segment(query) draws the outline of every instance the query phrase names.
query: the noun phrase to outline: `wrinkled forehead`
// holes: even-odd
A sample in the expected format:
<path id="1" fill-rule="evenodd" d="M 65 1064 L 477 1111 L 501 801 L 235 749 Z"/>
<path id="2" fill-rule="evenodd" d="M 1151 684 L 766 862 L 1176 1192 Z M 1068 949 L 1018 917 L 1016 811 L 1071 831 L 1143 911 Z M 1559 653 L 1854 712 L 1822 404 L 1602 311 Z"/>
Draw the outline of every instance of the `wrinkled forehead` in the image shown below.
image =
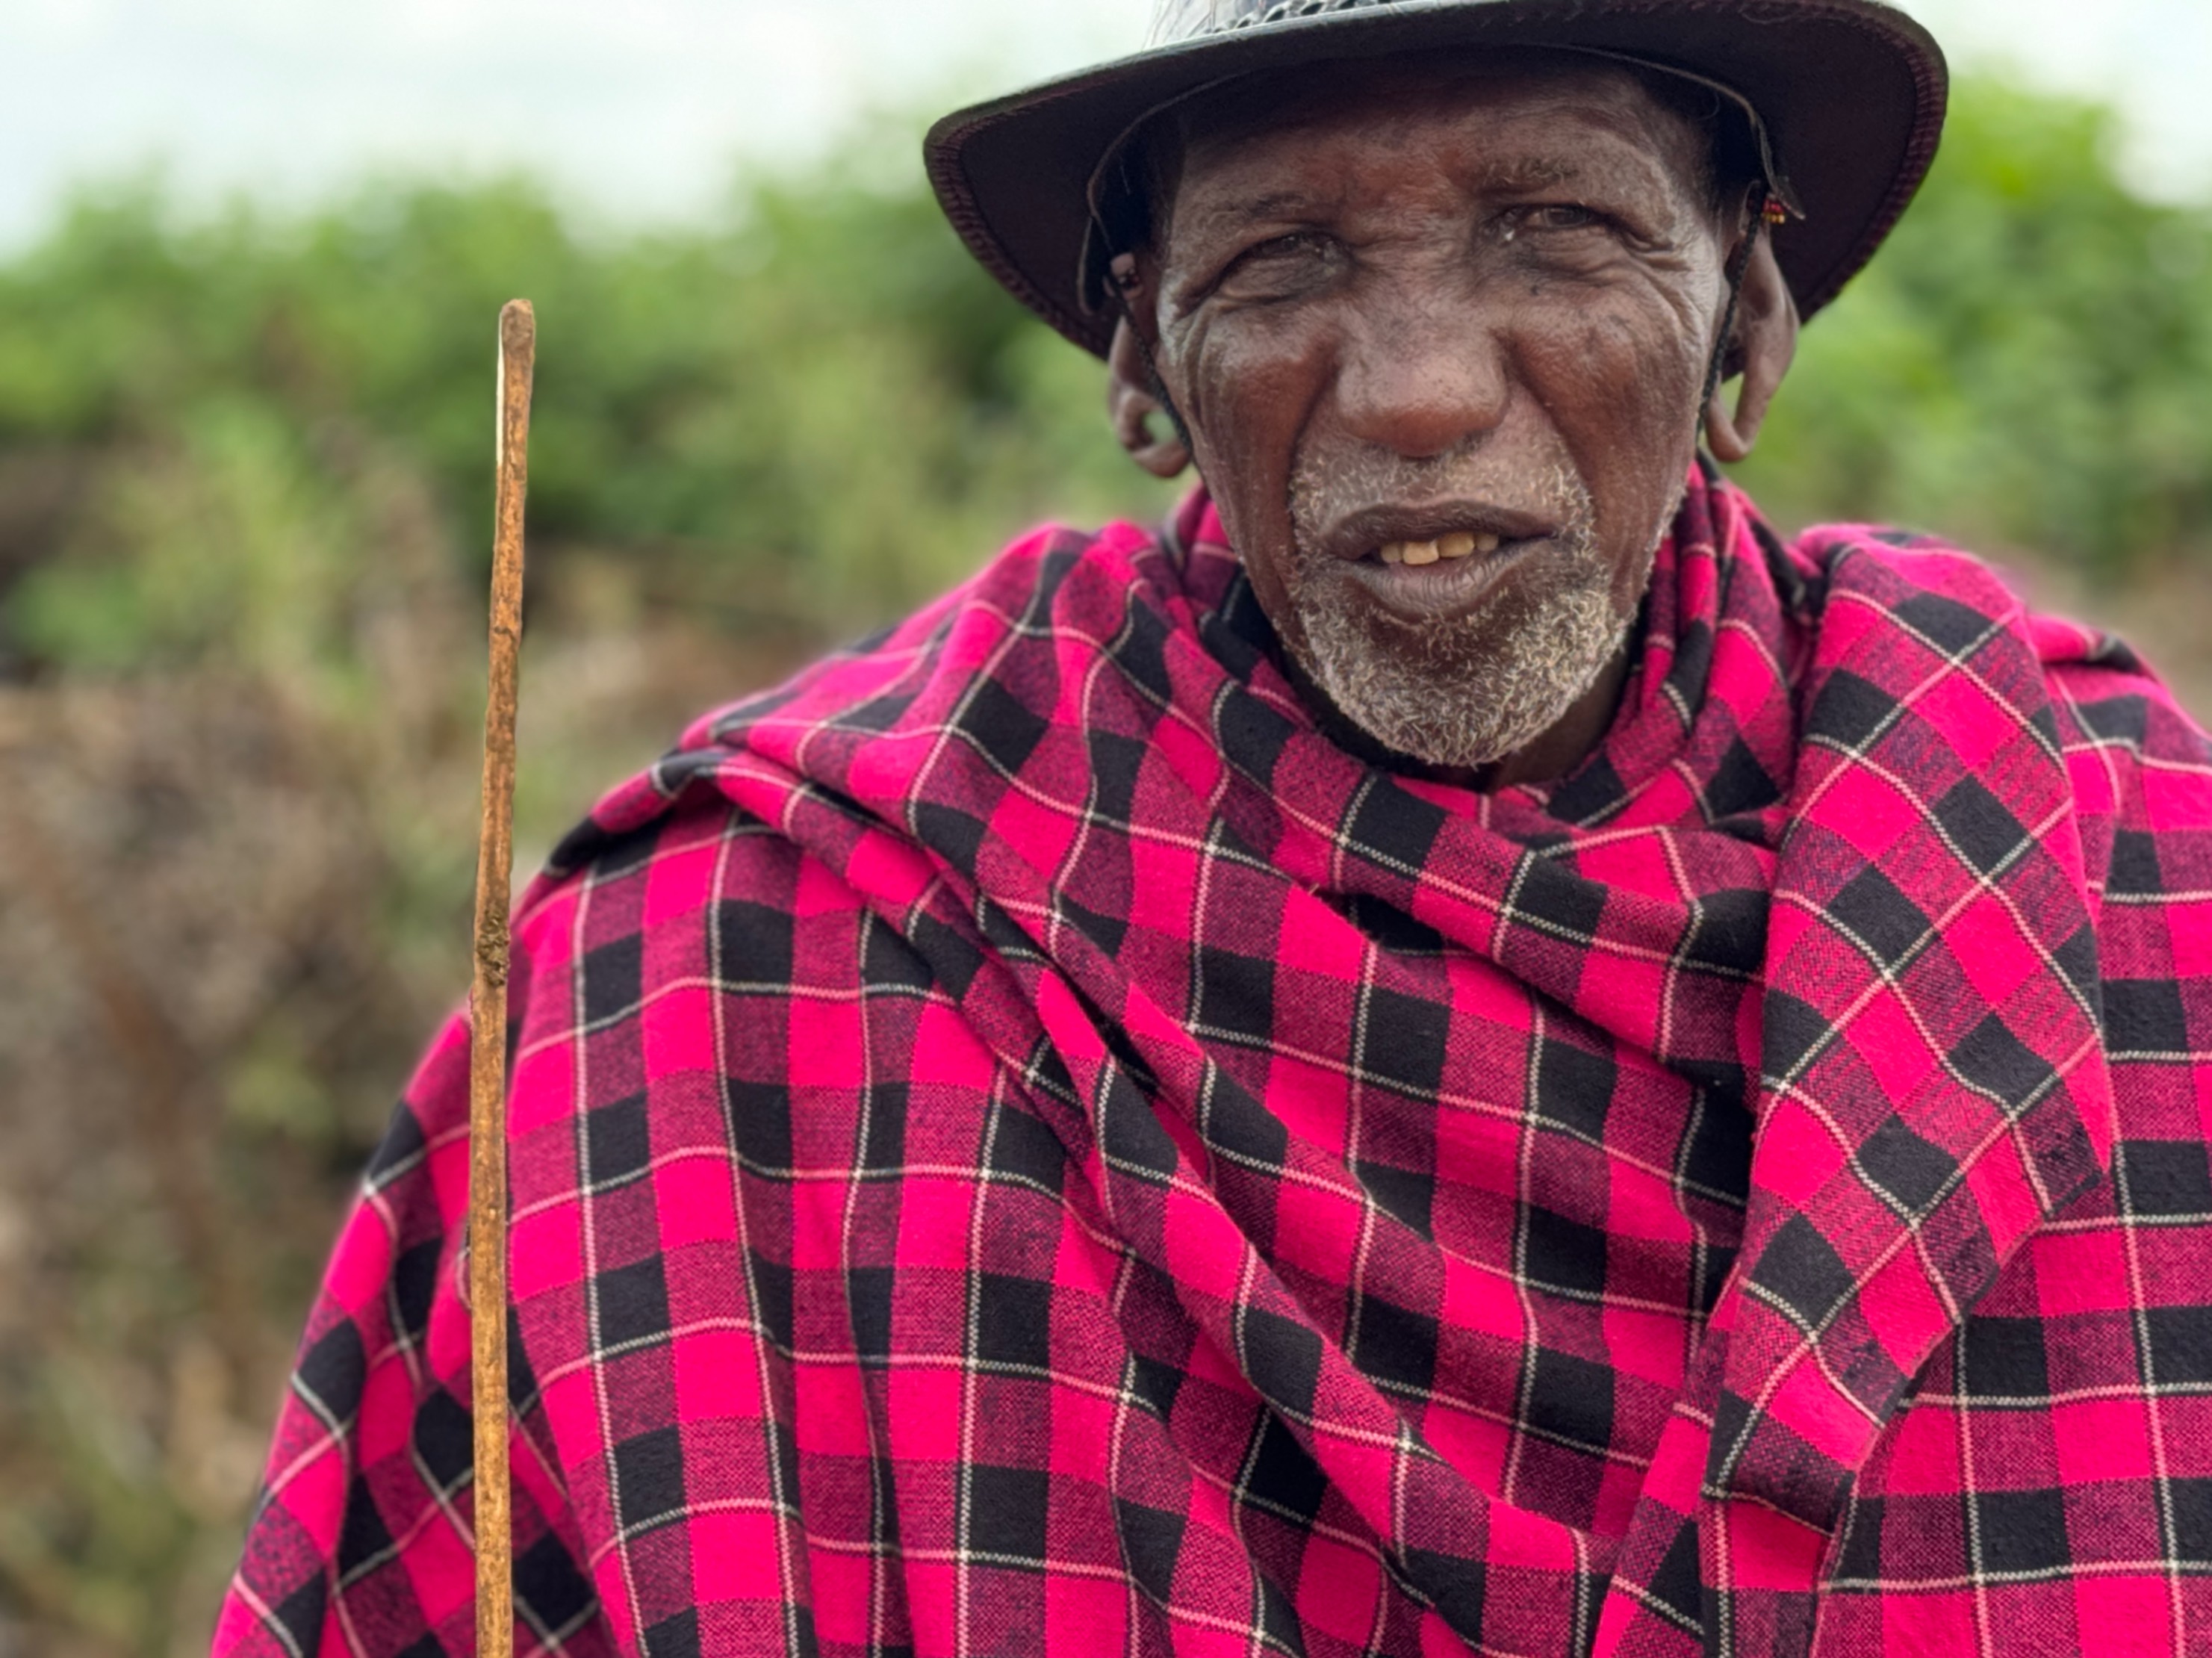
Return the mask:
<path id="1" fill-rule="evenodd" d="M 1499 158 L 1522 166 L 1542 166 L 1548 145 L 1563 167 L 1588 158 L 1590 145 L 1648 160 L 1655 178 L 1693 189 L 1705 176 L 1711 161 L 1710 137 L 1688 104 L 1712 95 L 1698 88 L 1661 89 L 1628 67 L 1586 56 L 1533 49 L 1493 49 L 1324 62 L 1233 82 L 1177 106 L 1169 156 L 1173 184 L 1249 173 L 1270 164 L 1342 141 L 1415 147 L 1465 143 L 1471 134 L 1518 153 Z"/>

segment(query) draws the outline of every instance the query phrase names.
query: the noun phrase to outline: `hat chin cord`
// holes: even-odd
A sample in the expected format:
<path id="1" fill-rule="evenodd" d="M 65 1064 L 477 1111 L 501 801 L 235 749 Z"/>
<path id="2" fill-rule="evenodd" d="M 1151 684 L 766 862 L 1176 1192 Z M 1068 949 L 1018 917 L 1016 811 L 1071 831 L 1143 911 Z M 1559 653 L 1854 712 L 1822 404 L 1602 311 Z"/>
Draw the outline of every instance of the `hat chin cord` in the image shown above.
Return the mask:
<path id="1" fill-rule="evenodd" d="M 1195 465 L 1196 451 L 1189 428 L 1166 386 L 1152 347 L 1136 318 L 1127 294 L 1115 285 L 1122 314 L 1146 369 L 1148 390 L 1168 420 L 1179 442 Z"/>
<path id="2" fill-rule="evenodd" d="M 1759 242 L 1775 222 L 1780 199 L 1769 192 L 1759 215 L 1753 219 L 1731 256 L 1725 271 L 1728 295 L 1703 392 L 1692 417 L 1701 452 L 1703 428 L 1709 410 L 1725 381 L 1728 356 L 1741 313 L 1742 292 L 1749 265 Z"/>

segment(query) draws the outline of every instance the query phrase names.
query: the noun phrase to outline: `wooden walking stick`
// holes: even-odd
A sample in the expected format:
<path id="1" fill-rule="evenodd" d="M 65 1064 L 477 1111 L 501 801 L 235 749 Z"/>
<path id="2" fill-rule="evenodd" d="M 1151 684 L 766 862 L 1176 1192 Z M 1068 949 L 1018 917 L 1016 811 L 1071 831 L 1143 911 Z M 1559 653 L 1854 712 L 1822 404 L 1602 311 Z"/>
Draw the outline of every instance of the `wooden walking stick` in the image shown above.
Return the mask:
<path id="1" fill-rule="evenodd" d="M 535 349 L 534 314 L 529 301 L 517 300 L 501 311 L 495 533 L 489 623 L 489 662 L 475 926 L 475 968 L 471 998 L 470 1246 L 477 1658 L 512 1658 L 512 1565 L 507 1341 L 506 995 L 510 959 L 509 914 L 528 436 Z"/>

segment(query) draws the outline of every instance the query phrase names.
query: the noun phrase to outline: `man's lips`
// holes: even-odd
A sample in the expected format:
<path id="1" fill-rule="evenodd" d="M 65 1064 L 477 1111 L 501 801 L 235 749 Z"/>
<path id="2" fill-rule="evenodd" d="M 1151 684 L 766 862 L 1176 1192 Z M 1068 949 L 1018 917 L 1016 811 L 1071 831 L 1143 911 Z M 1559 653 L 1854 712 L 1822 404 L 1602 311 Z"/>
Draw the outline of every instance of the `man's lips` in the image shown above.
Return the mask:
<path id="1" fill-rule="evenodd" d="M 1555 544 L 1547 537 L 1503 542 L 1493 550 L 1419 566 L 1409 562 L 1387 563 L 1378 557 L 1353 562 L 1343 572 L 1378 609 L 1409 624 L 1443 622 L 1473 614 L 1486 602 L 1505 576 L 1528 558 Z"/>
<path id="2" fill-rule="evenodd" d="M 1377 607 L 1408 623 L 1441 622 L 1480 607 L 1500 579 L 1528 555 L 1552 544 L 1560 527 L 1548 519 L 1482 502 L 1453 501 L 1369 508 L 1345 517 L 1322 538 L 1322 548 Z"/>
<path id="3" fill-rule="evenodd" d="M 1510 544 L 1548 539 L 1559 532 L 1560 525 L 1547 516 L 1468 499 L 1374 507 L 1350 513 L 1330 525 L 1320 537 L 1317 550 L 1344 562 L 1404 563 L 1418 567 L 1493 554 Z M 1386 556 L 1395 548 L 1399 557 Z"/>

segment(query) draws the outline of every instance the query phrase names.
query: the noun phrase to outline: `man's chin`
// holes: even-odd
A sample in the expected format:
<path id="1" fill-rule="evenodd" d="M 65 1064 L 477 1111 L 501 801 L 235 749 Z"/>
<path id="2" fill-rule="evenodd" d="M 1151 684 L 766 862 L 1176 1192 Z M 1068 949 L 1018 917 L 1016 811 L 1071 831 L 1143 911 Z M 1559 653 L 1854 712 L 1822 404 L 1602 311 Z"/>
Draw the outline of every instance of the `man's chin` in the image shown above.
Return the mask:
<path id="1" fill-rule="evenodd" d="M 1456 769 L 1490 766 L 1528 747 L 1565 718 L 1619 651 L 1626 628 L 1601 594 L 1592 590 L 1553 594 L 1494 643 L 1462 628 L 1431 633 L 1392 623 L 1366 624 L 1341 609 L 1307 616 L 1299 666 L 1341 717 L 1387 751 L 1433 767 Z"/>

